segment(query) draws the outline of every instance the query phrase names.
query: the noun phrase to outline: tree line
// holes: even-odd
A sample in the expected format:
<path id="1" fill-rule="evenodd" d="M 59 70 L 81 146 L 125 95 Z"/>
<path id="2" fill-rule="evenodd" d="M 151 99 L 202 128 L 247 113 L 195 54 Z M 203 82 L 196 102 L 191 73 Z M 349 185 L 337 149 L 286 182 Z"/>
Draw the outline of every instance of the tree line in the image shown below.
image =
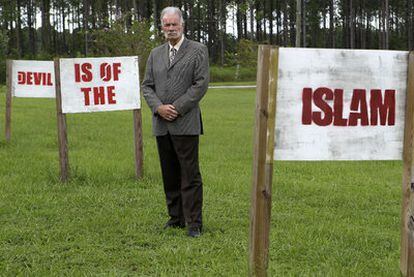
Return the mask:
<path id="1" fill-rule="evenodd" d="M 151 48 L 162 41 L 159 16 L 162 9 L 167 6 L 176 6 L 182 9 L 185 22 L 185 33 L 187 37 L 206 44 L 210 52 L 211 64 L 228 65 L 240 64 L 253 66 L 255 62 L 255 47 L 261 43 L 288 46 L 369 49 L 391 49 L 412 50 L 414 46 L 414 0 L 220 0 L 169 1 L 161 0 L 0 0 L 0 63 L 4 64 L 5 58 L 26 59 L 50 59 L 57 56 L 71 57 L 138 54 L 145 59 Z"/>

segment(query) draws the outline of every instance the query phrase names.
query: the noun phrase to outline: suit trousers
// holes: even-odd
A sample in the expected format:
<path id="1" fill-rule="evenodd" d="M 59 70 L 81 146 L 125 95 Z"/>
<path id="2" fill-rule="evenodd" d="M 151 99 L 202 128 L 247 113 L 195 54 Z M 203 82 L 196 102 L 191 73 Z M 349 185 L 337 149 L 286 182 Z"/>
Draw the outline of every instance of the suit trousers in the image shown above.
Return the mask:
<path id="1" fill-rule="evenodd" d="M 199 135 L 172 135 L 168 134 L 156 137 L 160 161 L 167 206 L 170 218 L 170 222 L 175 223 L 187 224 L 188 226 L 202 228 L 202 204 L 203 200 L 202 181 L 198 159 Z"/>

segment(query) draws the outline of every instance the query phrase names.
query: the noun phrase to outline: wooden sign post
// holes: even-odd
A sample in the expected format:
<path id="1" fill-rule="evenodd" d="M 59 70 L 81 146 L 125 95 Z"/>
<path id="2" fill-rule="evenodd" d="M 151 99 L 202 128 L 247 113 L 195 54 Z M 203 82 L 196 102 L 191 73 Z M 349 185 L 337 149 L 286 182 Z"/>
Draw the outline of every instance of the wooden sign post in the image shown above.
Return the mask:
<path id="1" fill-rule="evenodd" d="M 142 110 L 138 109 L 133 110 L 134 133 L 134 138 L 135 160 L 135 170 L 136 178 L 139 179 L 143 177 L 143 146 L 142 125 L 142 116 L 141 111 Z"/>
<path id="2" fill-rule="evenodd" d="M 7 89 L 6 94 L 6 108 L 5 129 L 5 134 L 6 142 L 9 142 L 11 137 L 11 119 L 12 99 L 12 77 L 13 79 L 12 72 L 12 60 L 7 60 L 6 63 L 6 85 Z"/>
<path id="3" fill-rule="evenodd" d="M 400 266 L 401 274 L 404 276 L 414 276 L 414 52 L 411 52 L 409 56 L 408 77 L 408 82 L 406 100 L 405 128 L 404 135 L 403 162 L 403 173 L 402 196 L 401 229 L 401 247 Z"/>
<path id="4" fill-rule="evenodd" d="M 273 154 L 274 142 L 275 120 L 277 77 L 278 66 L 278 49 L 270 46 L 260 46 L 258 52 L 257 90 L 256 101 L 256 112 L 254 140 L 253 182 L 251 201 L 250 229 L 249 252 L 249 271 L 251 276 L 265 276 L 267 271 L 268 264 L 269 238 L 271 210 L 271 191 L 273 171 Z"/>
<path id="5" fill-rule="evenodd" d="M 55 77 L 56 100 L 57 118 L 58 143 L 59 151 L 60 178 L 61 182 L 66 182 L 69 178 L 69 168 L 68 147 L 67 136 L 66 119 L 66 115 L 62 111 L 62 105 L 60 73 L 60 63 L 59 59 L 54 59 Z"/>
<path id="6" fill-rule="evenodd" d="M 143 160 L 142 123 L 140 105 L 139 80 L 138 67 L 138 57 L 112 57 L 108 58 L 89 58 L 67 59 L 55 59 L 57 120 L 58 131 L 60 166 L 60 179 L 64 182 L 68 180 L 69 176 L 69 170 L 68 147 L 66 125 L 66 113 L 72 113 L 97 112 L 107 111 L 132 110 L 133 116 L 135 167 L 136 178 L 139 179 L 143 176 Z"/>

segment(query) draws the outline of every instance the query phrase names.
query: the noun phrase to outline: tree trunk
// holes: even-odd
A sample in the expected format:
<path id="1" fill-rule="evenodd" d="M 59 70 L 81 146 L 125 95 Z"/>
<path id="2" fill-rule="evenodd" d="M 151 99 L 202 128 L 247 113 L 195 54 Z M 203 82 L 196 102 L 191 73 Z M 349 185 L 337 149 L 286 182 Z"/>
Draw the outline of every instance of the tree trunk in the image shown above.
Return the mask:
<path id="1" fill-rule="evenodd" d="M 89 52 L 89 36 L 88 32 L 89 30 L 88 26 L 89 18 L 89 0 L 84 0 L 83 3 L 83 22 L 84 40 L 84 52 L 85 56 L 87 56 Z"/>
<path id="2" fill-rule="evenodd" d="M 290 42 L 289 42 L 291 46 L 294 46 L 295 44 L 295 32 L 294 34 L 295 28 L 295 21 L 296 13 L 295 9 L 290 6 L 289 13 L 288 12 L 289 18 L 289 25 L 290 30 L 289 34 Z"/>
<path id="3" fill-rule="evenodd" d="M 285 48 L 288 44 L 288 13 L 287 4 L 287 0 L 284 1 L 283 10 L 283 46 L 285 46 Z"/>
<path id="4" fill-rule="evenodd" d="M 199 41 L 202 41 L 201 34 L 201 9 L 200 2 L 198 2 L 197 9 L 198 15 L 197 32 L 197 36 Z"/>
<path id="5" fill-rule="evenodd" d="M 33 0 L 28 0 L 27 3 L 27 16 L 29 36 L 29 43 L 30 47 L 29 47 L 32 59 L 33 58 L 34 58 L 36 54 L 36 44 L 35 33 L 34 20 L 36 16 L 34 13 L 33 4 Z"/>
<path id="6" fill-rule="evenodd" d="M 252 3 L 249 4 L 250 18 L 250 40 L 254 41 L 254 8 Z"/>
<path id="7" fill-rule="evenodd" d="M 274 32 L 273 28 L 274 24 L 273 24 L 274 19 L 273 15 L 274 7 L 274 2 L 272 1 L 270 1 L 269 11 L 268 11 L 269 29 L 269 42 L 271 45 L 274 44 Z"/>
<path id="8" fill-rule="evenodd" d="M 153 10 L 154 26 L 156 26 L 155 30 L 157 30 L 157 34 L 159 34 L 161 33 L 161 29 L 160 18 L 159 18 L 161 10 L 160 12 L 159 8 L 160 9 L 159 5 L 158 0 L 154 0 L 153 5 Z"/>
<path id="9" fill-rule="evenodd" d="M 244 34 L 243 37 L 244 39 L 248 39 L 248 35 L 247 22 L 247 9 L 243 14 L 243 28 L 244 32 L 242 33 Z M 244 3 L 244 0 L 243 1 Z"/>
<path id="10" fill-rule="evenodd" d="M 412 3 L 413 5 L 412 0 L 407 0 L 406 3 L 406 18 L 405 23 L 407 27 L 407 38 L 408 44 L 407 42 L 408 50 L 412 50 L 413 48 L 413 22 Z"/>
<path id="11" fill-rule="evenodd" d="M 355 16 L 353 4 L 353 0 L 349 0 L 349 24 L 350 36 L 349 40 L 350 44 L 349 44 L 351 49 L 354 49 L 355 47 Z"/>
<path id="12" fill-rule="evenodd" d="M 384 0 L 384 49 L 389 49 L 389 21 L 390 23 L 389 16 L 389 11 L 388 0 Z"/>
<path id="13" fill-rule="evenodd" d="M 54 28 L 52 28 L 52 40 L 53 52 L 56 56 L 58 48 L 57 37 L 57 31 L 54 30 Z M 53 13 L 52 18 L 52 26 L 58 26 L 57 20 L 58 16 L 58 15 L 55 14 L 57 13 Z M 53 10 L 57 10 L 57 4 L 53 2 L 52 3 L 52 8 Z"/>
<path id="14" fill-rule="evenodd" d="M 139 11 L 137 3 L 137 0 L 132 0 L 133 8 L 134 20 L 138 21 L 140 20 Z M 144 2 L 143 0 L 142 2 Z"/>
<path id="15" fill-rule="evenodd" d="M 365 49 L 366 48 L 365 41 L 365 26 L 364 22 L 365 18 L 365 0 L 360 0 L 359 11 L 359 21 L 358 25 L 359 29 L 359 35 L 360 47 L 361 49 Z"/>
<path id="16" fill-rule="evenodd" d="M 50 0 L 42 0 L 41 5 L 41 17 L 42 25 L 41 29 L 42 41 L 42 48 L 43 52 L 48 53 L 49 53 L 50 47 L 50 35 L 51 31 L 50 22 Z"/>
<path id="17" fill-rule="evenodd" d="M 18 58 L 21 58 L 24 53 L 23 52 L 22 41 L 21 22 L 21 2 L 22 1 L 18 0 L 16 2 L 16 15 L 17 13 L 16 20 L 16 47 Z"/>
<path id="18" fill-rule="evenodd" d="M 330 0 L 329 9 L 329 23 L 330 29 L 329 33 L 330 39 L 330 46 L 331 48 L 335 48 L 335 33 L 334 16 L 334 0 Z"/>
<path id="19" fill-rule="evenodd" d="M 281 22 L 281 18 L 280 3 L 278 9 L 277 7 L 276 18 L 276 44 L 279 45 L 280 45 L 280 38 Z"/>
<path id="20" fill-rule="evenodd" d="M 62 22 L 61 21 L 62 27 L 62 49 L 63 53 L 67 53 L 66 35 L 66 25 L 65 8 L 64 3 L 63 3 L 61 8 Z"/>
<path id="21" fill-rule="evenodd" d="M 243 39 L 243 22 L 242 24 L 243 16 L 241 10 L 241 1 L 238 1 L 237 5 L 236 18 L 237 34 L 237 38 L 239 41 L 242 37 Z M 212 11 L 209 11 L 209 15 L 211 12 Z M 211 2 L 210 0 L 209 3 Z M 210 22 L 209 24 L 211 24 Z"/>
<path id="22" fill-rule="evenodd" d="M 367 9 L 366 14 L 366 34 L 365 39 L 366 37 L 366 43 L 367 49 L 368 49 L 372 48 L 371 37 L 371 13 L 369 9 Z"/>
<path id="23" fill-rule="evenodd" d="M 300 47 L 301 45 L 301 35 L 302 17 L 302 0 L 296 0 L 296 38 L 295 45 L 296 47 Z"/>
<path id="24" fill-rule="evenodd" d="M 301 26 L 302 26 L 301 30 L 302 36 L 302 47 L 306 47 L 307 45 L 307 41 L 306 37 L 307 35 L 307 31 L 306 24 L 307 26 L 306 13 L 306 1 L 302 0 L 301 15 Z"/>
<path id="25" fill-rule="evenodd" d="M 261 27 L 262 29 L 261 21 L 259 15 L 259 11 L 261 11 L 260 3 L 261 2 L 257 1 L 255 6 L 256 12 L 256 39 L 259 43 L 260 42 L 262 38 L 262 34 Z"/>
<path id="26" fill-rule="evenodd" d="M 220 34 L 220 65 L 223 66 L 224 66 L 225 60 L 224 62 L 225 44 L 226 24 L 226 0 L 220 0 L 220 6 L 219 4 L 220 14 L 220 26 L 219 30 Z"/>

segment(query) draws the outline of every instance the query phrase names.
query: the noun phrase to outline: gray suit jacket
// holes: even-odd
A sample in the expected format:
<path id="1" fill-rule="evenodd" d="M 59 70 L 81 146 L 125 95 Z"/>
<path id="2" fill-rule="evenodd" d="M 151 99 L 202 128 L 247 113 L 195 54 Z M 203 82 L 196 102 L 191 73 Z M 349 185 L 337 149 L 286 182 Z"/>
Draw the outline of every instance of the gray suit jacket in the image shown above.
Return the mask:
<path id="1" fill-rule="evenodd" d="M 185 38 L 171 65 L 169 65 L 169 47 L 167 43 L 153 49 L 147 61 L 145 77 L 142 83 L 142 90 L 145 99 L 152 111 L 153 115 L 153 134 L 156 136 L 166 135 L 168 132 L 172 135 L 198 135 L 202 133 L 202 129 L 201 114 L 199 106 L 199 102 L 206 92 L 208 87 L 209 77 L 208 51 L 206 46 L 200 43 Z M 164 104 L 172 104 L 180 114 L 174 121 L 169 122 L 157 115 L 156 111 L 158 106 Z"/>

